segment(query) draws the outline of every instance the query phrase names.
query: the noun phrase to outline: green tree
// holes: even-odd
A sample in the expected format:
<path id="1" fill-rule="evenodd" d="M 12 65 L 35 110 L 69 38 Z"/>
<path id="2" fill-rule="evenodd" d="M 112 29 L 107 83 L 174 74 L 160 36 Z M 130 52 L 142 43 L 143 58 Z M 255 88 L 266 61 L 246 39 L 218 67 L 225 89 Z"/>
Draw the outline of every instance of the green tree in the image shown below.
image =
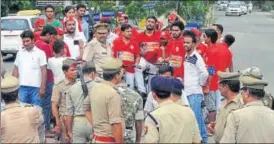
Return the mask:
<path id="1" fill-rule="evenodd" d="M 138 21 L 143 18 L 147 16 L 147 12 L 145 8 L 143 8 L 143 3 L 140 1 L 133 1 L 126 7 L 125 11 L 128 15 L 130 19 L 134 19 Z"/>
<path id="2" fill-rule="evenodd" d="M 11 0 L 13 1 L 3 0 L 5 1 L 1 1 L 1 16 L 5 16 L 9 13 L 15 13 L 21 10 L 26 10 L 35 9 L 33 3 L 32 5 L 33 0 Z"/>

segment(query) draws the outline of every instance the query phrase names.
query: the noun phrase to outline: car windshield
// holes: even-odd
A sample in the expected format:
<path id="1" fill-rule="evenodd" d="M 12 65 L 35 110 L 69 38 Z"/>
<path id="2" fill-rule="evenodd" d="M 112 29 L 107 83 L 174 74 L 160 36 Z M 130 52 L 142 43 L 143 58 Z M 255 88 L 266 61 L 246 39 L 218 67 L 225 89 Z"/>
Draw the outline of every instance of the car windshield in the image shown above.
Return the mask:
<path id="1" fill-rule="evenodd" d="M 30 27 L 27 20 L 25 19 L 1 19 L 1 30 L 23 30 L 30 29 Z"/>
<path id="2" fill-rule="evenodd" d="M 238 4 L 230 4 L 229 7 L 232 8 L 239 8 L 241 6 Z"/>

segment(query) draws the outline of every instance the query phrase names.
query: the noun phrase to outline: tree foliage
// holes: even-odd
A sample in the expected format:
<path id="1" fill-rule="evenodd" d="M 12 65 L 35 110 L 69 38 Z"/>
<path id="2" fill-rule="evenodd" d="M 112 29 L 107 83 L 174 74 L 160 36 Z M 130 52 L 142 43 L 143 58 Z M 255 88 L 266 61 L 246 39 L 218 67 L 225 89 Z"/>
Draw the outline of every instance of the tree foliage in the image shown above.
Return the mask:
<path id="1" fill-rule="evenodd" d="M 26 10 L 35 9 L 35 6 L 33 4 L 34 0 L 11 0 L 13 1 L 3 0 L 5 1 L 1 1 L 1 16 L 5 16 L 9 14 L 7 13 L 15 13 L 21 10 Z"/>
<path id="2" fill-rule="evenodd" d="M 141 1 L 133 1 L 126 7 L 125 11 L 128 15 L 130 19 L 134 19 L 139 20 L 147 16 L 147 14 L 148 14 L 146 10 L 143 6 L 143 2 Z"/>

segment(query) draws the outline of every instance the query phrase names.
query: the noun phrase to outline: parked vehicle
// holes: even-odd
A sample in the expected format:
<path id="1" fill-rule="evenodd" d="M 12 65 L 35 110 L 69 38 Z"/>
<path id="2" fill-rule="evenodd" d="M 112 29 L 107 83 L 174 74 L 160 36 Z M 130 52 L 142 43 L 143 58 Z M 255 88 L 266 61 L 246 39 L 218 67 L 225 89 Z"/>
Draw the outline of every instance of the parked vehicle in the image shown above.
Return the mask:
<path id="1" fill-rule="evenodd" d="M 218 7 L 219 11 L 223 11 L 226 10 L 227 7 L 229 2 L 227 1 L 221 1 L 218 3 Z"/>
<path id="2" fill-rule="evenodd" d="M 241 16 L 242 14 L 240 4 L 236 3 L 229 3 L 229 4 L 226 11 L 225 16 L 236 15 L 237 16 Z"/>
<path id="3" fill-rule="evenodd" d="M 37 16 L 8 16 L 6 17 L 2 17 L 1 20 L 1 52 L 3 56 L 10 54 L 16 55 L 17 51 L 21 49 L 22 47 L 22 41 L 20 37 L 20 35 L 23 31 L 28 29 L 33 31 L 34 29 L 34 22 L 39 18 L 41 17 Z"/>

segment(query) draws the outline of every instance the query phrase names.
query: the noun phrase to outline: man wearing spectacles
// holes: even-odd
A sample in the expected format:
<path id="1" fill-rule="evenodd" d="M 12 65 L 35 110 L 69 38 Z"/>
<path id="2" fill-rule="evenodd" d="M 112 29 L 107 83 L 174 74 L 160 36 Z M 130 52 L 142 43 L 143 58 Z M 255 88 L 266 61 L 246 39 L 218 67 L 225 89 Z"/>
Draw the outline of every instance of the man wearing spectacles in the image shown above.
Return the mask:
<path id="1" fill-rule="evenodd" d="M 109 26 L 108 24 L 104 23 L 99 23 L 94 26 L 95 30 L 95 38 L 91 41 L 88 44 L 84 51 L 82 59 L 85 61 L 92 61 L 95 63 L 96 71 L 100 74 L 102 74 L 102 68 L 99 66 L 104 64 L 106 64 L 105 63 L 107 59 L 112 57 L 111 52 L 111 47 L 109 43 L 107 43 L 108 30 Z"/>

